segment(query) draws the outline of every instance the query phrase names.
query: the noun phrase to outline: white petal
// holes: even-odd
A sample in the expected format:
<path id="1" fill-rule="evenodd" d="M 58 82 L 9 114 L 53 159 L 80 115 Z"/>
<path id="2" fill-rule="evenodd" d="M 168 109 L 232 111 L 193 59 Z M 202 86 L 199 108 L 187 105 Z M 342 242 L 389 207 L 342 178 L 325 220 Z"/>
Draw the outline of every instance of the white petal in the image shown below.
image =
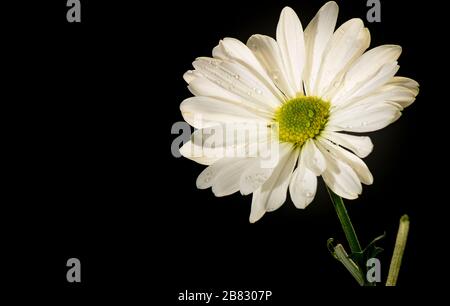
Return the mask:
<path id="1" fill-rule="evenodd" d="M 197 129 L 192 135 L 192 139 L 194 139 L 198 145 L 202 145 L 207 148 L 215 148 L 226 147 L 224 148 L 234 147 L 242 145 L 248 145 L 258 143 L 263 144 L 264 141 L 270 141 L 272 134 L 271 129 L 264 124 L 254 125 L 249 122 L 242 123 L 219 125 L 202 129 Z"/>
<path id="2" fill-rule="evenodd" d="M 202 74 L 200 72 L 193 70 L 188 70 L 183 76 L 183 78 L 188 84 L 192 82 L 194 80 L 199 77 L 202 77 Z"/>
<path id="3" fill-rule="evenodd" d="M 339 85 L 343 75 L 357 58 L 366 50 L 370 43 L 370 35 L 367 29 L 363 27 L 363 23 L 361 19 L 351 19 L 339 27 L 335 32 L 330 40 L 325 52 L 318 78 L 317 77 L 316 91 L 319 96 L 324 96 L 325 94 L 332 96 L 331 88 L 335 88 Z"/>
<path id="4" fill-rule="evenodd" d="M 280 146 L 279 161 L 278 165 L 274 168 L 273 172 L 269 179 L 259 188 L 253 193 L 251 213 L 250 216 L 250 222 L 253 223 L 263 216 L 266 211 L 272 211 L 277 209 L 285 202 L 286 198 L 287 190 L 289 183 L 298 155 L 298 150 L 294 150 L 291 144 L 281 143 Z"/>
<path id="5" fill-rule="evenodd" d="M 328 187 L 336 194 L 347 199 L 356 199 L 362 191 L 362 187 L 360 181 L 358 177 L 351 167 L 342 161 L 333 157 L 325 148 L 319 144 L 319 148 L 322 152 L 325 157 L 327 163 L 327 167 L 325 171 L 322 175 L 323 178 Z"/>
<path id="6" fill-rule="evenodd" d="M 228 59 L 228 56 L 226 51 L 223 45 L 223 41 L 220 41 L 218 45 L 217 46 L 213 48 L 212 53 L 213 57 L 219 59 L 224 60 Z"/>
<path id="7" fill-rule="evenodd" d="M 240 188 L 241 194 L 246 195 L 252 193 L 263 185 L 269 178 L 273 172 L 274 168 L 270 167 L 262 167 L 261 159 L 254 159 L 251 165 L 248 166 L 240 178 L 239 184 Z"/>
<path id="8" fill-rule="evenodd" d="M 221 64 L 222 68 L 228 71 L 233 71 L 235 74 L 235 79 L 238 74 L 240 83 L 246 85 L 250 90 L 246 92 L 246 95 L 263 102 L 273 108 L 277 108 L 281 103 L 282 99 L 284 98 L 279 90 L 277 88 L 277 94 L 279 95 L 274 94 L 270 87 L 264 82 L 257 78 L 243 66 L 237 63 L 228 61 Z M 270 84 L 274 86 L 272 80 Z"/>
<path id="9" fill-rule="evenodd" d="M 233 38 L 225 38 L 222 42 L 224 51 L 228 58 L 232 59 L 244 64 L 247 68 L 251 68 L 257 72 L 260 76 L 267 76 L 263 68 L 257 59 L 249 48 L 245 44 L 238 40 Z"/>
<path id="10" fill-rule="evenodd" d="M 258 34 L 251 36 L 246 45 L 248 45 L 267 72 L 276 86 L 289 98 L 294 98 L 296 94 L 295 88 L 292 88 L 289 81 L 289 75 L 285 69 L 278 44 L 274 39 L 268 36 Z"/>
<path id="11" fill-rule="evenodd" d="M 407 107 L 414 103 L 416 99 L 416 94 L 411 91 L 411 90 L 404 88 L 400 87 L 399 89 L 390 88 L 386 86 L 382 86 L 384 87 L 380 90 L 385 90 L 390 93 L 388 97 L 387 97 L 385 101 L 394 105 L 398 107 L 399 110 L 402 110 Z"/>
<path id="12" fill-rule="evenodd" d="M 238 96 L 246 103 L 250 104 L 263 110 L 270 111 L 279 106 L 280 101 L 256 75 L 244 66 L 236 62 L 220 61 L 222 60 L 207 58 L 199 58 L 193 62 L 193 66 L 206 78 L 224 89 L 229 91 Z"/>
<path id="13" fill-rule="evenodd" d="M 216 98 L 206 97 L 192 97 L 185 100 L 181 103 L 180 107 L 184 120 L 192 126 L 196 128 L 201 128 L 213 126 L 223 123 L 230 123 L 230 124 L 242 122 L 266 122 L 265 118 L 260 117 L 253 112 L 242 107 Z"/>
<path id="14" fill-rule="evenodd" d="M 295 165 L 297 161 L 298 156 L 298 152 L 292 150 L 284 164 L 281 168 L 277 178 L 272 174 L 268 181 L 272 179 L 274 180 L 274 184 L 271 187 L 269 192 L 270 194 L 267 199 L 267 203 L 266 207 L 267 211 L 273 211 L 277 209 L 285 202 L 290 179 L 294 170 Z M 262 192 L 264 193 L 268 190 L 268 186 L 264 186 L 269 182 L 265 181 L 267 182 L 262 186 Z"/>
<path id="15" fill-rule="evenodd" d="M 304 80 L 306 92 L 307 95 L 318 95 L 314 87 L 316 83 L 324 52 L 326 47 L 332 36 L 336 24 L 338 13 L 338 5 L 333 1 L 325 3 L 305 29 L 304 33 L 306 56 L 306 64 L 304 72 Z"/>
<path id="16" fill-rule="evenodd" d="M 413 90 L 399 85 L 393 85 L 389 82 L 378 90 L 370 94 L 363 97 L 359 97 L 352 99 L 345 103 L 346 104 L 340 108 L 343 109 L 359 107 L 364 108 L 364 107 L 368 108 L 376 105 L 380 105 L 387 104 L 396 106 L 400 110 L 408 106 L 414 102 L 416 96 L 418 91 Z"/>
<path id="17" fill-rule="evenodd" d="M 349 95 L 347 99 L 354 99 L 368 95 L 375 92 L 379 89 L 390 80 L 392 79 L 399 69 L 399 64 L 398 66 L 396 61 L 392 63 L 386 64 L 381 67 L 373 77 L 368 80 L 361 86 Z M 345 105 L 346 101 L 342 101 L 344 102 L 340 103 Z M 334 101 L 332 102 L 336 105 Z"/>
<path id="18" fill-rule="evenodd" d="M 189 141 L 183 145 L 179 150 L 181 155 L 198 163 L 205 165 L 210 165 L 214 163 L 223 157 L 223 155 L 216 154 L 212 153 L 208 154 L 205 154 L 203 147 L 200 145 L 198 145 L 191 141 Z"/>
<path id="19" fill-rule="evenodd" d="M 220 86 L 208 79 L 204 77 L 198 77 L 190 82 L 188 88 L 194 96 L 200 96 L 216 98 L 237 105 L 239 105 L 253 112 L 259 116 L 266 118 L 270 120 L 273 116 L 273 113 L 267 109 L 262 107 L 258 104 L 253 103 L 249 102 L 231 91 L 224 88 Z"/>
<path id="20" fill-rule="evenodd" d="M 400 110 L 409 106 L 415 101 L 415 98 L 419 92 L 419 84 L 416 82 L 414 80 L 402 77 L 394 77 L 380 89 L 378 95 L 381 95 L 381 99 L 384 99 L 386 102 L 393 103 L 398 106 Z"/>
<path id="21" fill-rule="evenodd" d="M 293 202 L 296 207 L 300 209 L 304 209 L 308 205 L 311 203 L 315 196 L 317 187 L 317 177 L 306 165 L 305 161 L 304 148 L 299 157 L 298 165 L 292 176 L 289 187 L 290 195 Z"/>
<path id="22" fill-rule="evenodd" d="M 388 82 L 388 85 L 395 85 L 407 88 L 415 92 L 415 95 L 417 95 L 419 91 L 419 82 L 418 84 L 415 80 L 408 78 L 399 76 L 395 76 L 393 79 Z"/>
<path id="23" fill-rule="evenodd" d="M 391 66 L 396 66 L 396 62 L 400 55 L 402 50 L 400 46 L 394 45 L 382 45 L 370 50 L 365 53 L 354 62 L 345 75 L 343 80 L 343 84 L 339 91 L 332 98 L 333 104 L 338 105 L 355 96 L 355 92 L 360 91 L 359 96 L 363 95 L 364 91 L 359 89 L 365 88 L 376 87 L 373 83 L 378 74 L 383 74 L 383 69 L 386 70 Z"/>
<path id="24" fill-rule="evenodd" d="M 260 219 L 265 214 L 267 210 L 266 211 L 265 203 L 262 198 L 262 194 L 261 188 L 259 188 L 253 192 L 251 207 L 251 210 L 249 219 L 250 223 L 254 223 Z"/>
<path id="25" fill-rule="evenodd" d="M 365 163 L 359 158 L 355 155 L 348 151 L 340 147 L 333 144 L 327 140 L 322 138 L 319 141 L 321 145 L 328 150 L 331 155 L 336 159 L 338 159 L 344 162 L 350 166 L 354 170 L 358 177 L 361 182 L 367 185 L 373 184 L 373 177 L 370 171 Z"/>
<path id="26" fill-rule="evenodd" d="M 284 66 L 290 78 L 291 87 L 294 88 L 295 92 L 299 94 L 303 94 L 302 81 L 302 75 L 305 63 L 305 50 L 303 33 L 303 29 L 300 20 L 294 11 L 290 7 L 285 7 L 282 11 L 277 27 L 276 36 L 280 49 L 283 60 Z"/>
<path id="27" fill-rule="evenodd" d="M 314 143 L 314 140 L 310 139 L 305 143 L 305 144 L 302 149 L 301 155 L 302 155 L 306 166 L 317 176 L 321 175 L 325 169 L 326 167 L 326 163 L 325 159 Z"/>
<path id="28" fill-rule="evenodd" d="M 255 126 L 245 123 L 243 124 L 223 125 L 215 126 L 208 128 L 198 129 L 191 135 L 191 140 L 180 148 L 180 153 L 185 157 L 205 165 L 209 165 L 224 157 L 255 157 L 267 155 L 266 150 L 271 150 L 265 144 L 266 141 L 270 140 L 271 132 L 265 125 Z"/>
<path id="29" fill-rule="evenodd" d="M 380 97 L 383 101 L 387 103 L 391 103 L 399 107 L 400 111 L 401 110 L 411 105 L 415 100 L 417 93 L 407 88 L 399 86 L 389 85 L 384 85 L 380 90 Z"/>
<path id="30" fill-rule="evenodd" d="M 322 132 L 322 136 L 327 139 L 354 152 L 359 157 L 363 158 L 367 156 L 371 153 L 373 148 L 373 144 L 370 137 L 364 136 L 357 136 L 340 133 L 325 130 Z"/>
<path id="31" fill-rule="evenodd" d="M 214 179 L 212 186 L 212 190 L 215 196 L 220 197 L 224 196 L 229 195 L 238 191 L 240 186 L 240 178 L 242 174 L 255 158 L 241 158 L 243 159 L 238 159 L 231 163 L 229 163 L 217 173 L 217 175 Z"/>
<path id="32" fill-rule="evenodd" d="M 213 49 L 213 55 L 220 56 L 229 60 L 225 62 L 235 61 L 243 66 L 256 77 L 258 78 L 260 82 L 264 84 L 279 101 L 283 98 L 280 92 L 274 85 L 269 76 L 265 70 L 252 52 L 245 44 L 238 40 L 233 38 L 226 38 L 219 43 L 222 48 L 215 51 L 215 53 Z"/>
<path id="33" fill-rule="evenodd" d="M 234 163 L 240 159 L 234 158 L 222 158 L 202 171 L 197 178 L 196 183 L 197 188 L 200 189 L 204 189 L 208 188 L 212 186 L 217 176 L 223 169 L 229 165 Z"/>
<path id="34" fill-rule="evenodd" d="M 396 106 L 385 104 L 370 106 L 369 107 L 365 105 L 346 108 L 343 110 L 339 110 L 331 114 L 327 128 L 328 130 L 333 131 L 365 132 L 375 131 L 383 128 L 397 120 L 400 117 L 401 113 Z"/>
<path id="35" fill-rule="evenodd" d="M 208 79 L 204 77 L 198 77 L 190 81 L 188 88 L 194 96 L 202 96 L 220 98 L 226 100 L 232 101 L 238 103 L 243 103 L 242 98 L 231 91 L 224 88 L 220 86 Z"/>

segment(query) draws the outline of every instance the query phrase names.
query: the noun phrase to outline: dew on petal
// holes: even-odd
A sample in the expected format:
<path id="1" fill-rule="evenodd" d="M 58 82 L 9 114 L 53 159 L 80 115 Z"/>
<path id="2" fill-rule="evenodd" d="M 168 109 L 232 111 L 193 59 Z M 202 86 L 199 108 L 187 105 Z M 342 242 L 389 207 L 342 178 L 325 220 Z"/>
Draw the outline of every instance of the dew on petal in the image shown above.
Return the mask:
<path id="1" fill-rule="evenodd" d="M 278 70 L 274 70 L 273 72 L 272 70 L 271 76 L 273 80 L 278 80 L 279 78 L 279 72 Z"/>
<path id="2" fill-rule="evenodd" d="M 255 87 L 254 90 L 256 93 L 260 95 L 261 93 L 262 95 L 262 90 L 258 88 Z"/>

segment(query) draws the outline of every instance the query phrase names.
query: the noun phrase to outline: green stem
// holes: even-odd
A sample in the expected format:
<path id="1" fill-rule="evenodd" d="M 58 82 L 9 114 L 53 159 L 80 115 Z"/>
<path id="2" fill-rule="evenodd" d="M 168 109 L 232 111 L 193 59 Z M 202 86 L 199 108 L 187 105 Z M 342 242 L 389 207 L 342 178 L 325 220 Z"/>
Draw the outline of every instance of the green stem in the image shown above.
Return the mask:
<path id="1" fill-rule="evenodd" d="M 355 231 L 343 201 L 341 197 L 334 193 L 331 189 L 327 187 L 329 194 L 334 206 L 338 216 L 340 222 L 350 247 L 352 253 L 358 253 L 362 252 L 361 246 L 358 239 Z"/>
<path id="2" fill-rule="evenodd" d="M 353 276 L 360 286 L 364 286 L 365 284 L 364 277 L 361 271 L 355 262 L 349 258 L 349 257 L 345 250 L 341 244 L 338 244 L 334 249 L 334 254 L 337 260 L 339 260 L 351 274 Z"/>
<path id="3" fill-rule="evenodd" d="M 395 286 L 397 282 L 398 277 L 401 265 L 401 263 L 405 248 L 408 235 L 410 222 L 409 223 L 409 218 L 406 214 L 401 217 L 397 235 L 396 242 L 391 263 L 389 270 L 386 286 Z"/>

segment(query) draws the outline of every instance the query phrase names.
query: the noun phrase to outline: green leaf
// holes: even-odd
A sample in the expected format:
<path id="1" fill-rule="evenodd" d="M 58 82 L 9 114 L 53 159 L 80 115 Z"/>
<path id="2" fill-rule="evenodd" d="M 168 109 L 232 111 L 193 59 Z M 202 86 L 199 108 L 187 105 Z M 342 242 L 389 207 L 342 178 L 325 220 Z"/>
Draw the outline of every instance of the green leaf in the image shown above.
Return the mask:
<path id="1" fill-rule="evenodd" d="M 356 252 L 349 255 L 349 256 L 358 266 L 361 271 L 363 271 L 367 272 L 367 261 L 371 258 L 376 258 L 376 256 L 384 250 L 383 248 L 379 247 L 376 245 L 380 240 L 384 238 L 386 234 L 384 232 L 383 235 L 381 235 L 375 238 L 364 248 L 362 252 Z M 368 285 L 376 285 L 372 283 Z"/>
<path id="2" fill-rule="evenodd" d="M 386 233 L 383 233 L 383 235 L 378 236 L 371 241 L 363 250 L 362 252 L 356 252 L 351 254 L 350 257 L 356 262 L 357 262 L 360 267 L 365 266 L 368 259 L 376 257 L 379 253 L 383 251 L 383 248 L 376 246 L 376 243 L 385 237 Z"/>

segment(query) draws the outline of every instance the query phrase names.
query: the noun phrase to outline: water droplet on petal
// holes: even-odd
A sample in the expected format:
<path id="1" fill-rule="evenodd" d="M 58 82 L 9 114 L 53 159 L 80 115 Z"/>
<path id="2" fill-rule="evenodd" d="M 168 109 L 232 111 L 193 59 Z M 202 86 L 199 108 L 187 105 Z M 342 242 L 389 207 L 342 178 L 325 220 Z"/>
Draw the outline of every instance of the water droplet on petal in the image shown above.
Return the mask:
<path id="1" fill-rule="evenodd" d="M 209 170 L 204 174 L 204 182 L 206 183 L 210 182 L 213 176 L 213 171 Z"/>
<path id="2" fill-rule="evenodd" d="M 279 75 L 278 71 L 273 71 L 271 75 L 273 79 L 274 80 L 278 80 L 279 76 Z"/>
<path id="3" fill-rule="evenodd" d="M 256 88 L 256 87 L 252 89 L 258 94 L 262 94 L 262 90 L 258 88 Z"/>

